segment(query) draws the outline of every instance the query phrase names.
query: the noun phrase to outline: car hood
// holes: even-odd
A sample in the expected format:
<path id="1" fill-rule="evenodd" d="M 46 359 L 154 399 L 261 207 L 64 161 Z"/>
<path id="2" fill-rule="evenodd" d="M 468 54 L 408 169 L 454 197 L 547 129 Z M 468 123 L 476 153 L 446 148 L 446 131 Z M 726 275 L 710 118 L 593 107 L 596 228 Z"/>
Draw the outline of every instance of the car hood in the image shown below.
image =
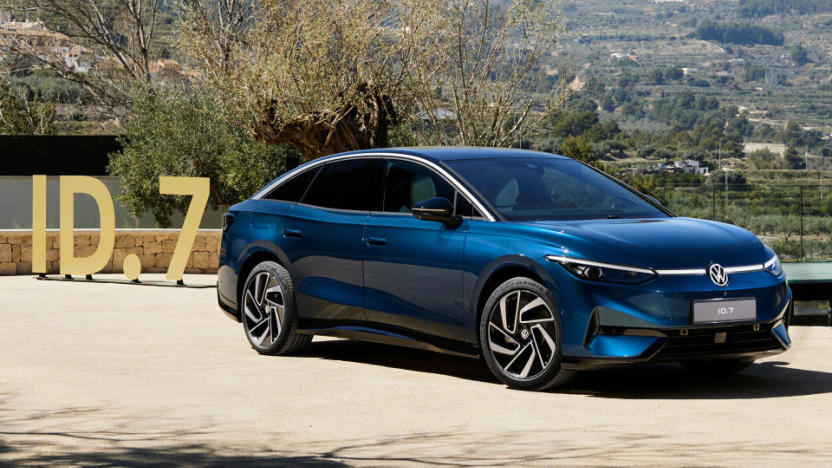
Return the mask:
<path id="1" fill-rule="evenodd" d="M 660 269 L 693 268 L 703 268 L 712 263 L 719 263 L 726 267 L 764 263 L 767 259 L 764 245 L 754 234 L 744 229 L 729 224 L 690 218 L 674 217 L 658 219 L 630 219 L 567 221 L 541 221 L 526 223 L 552 232 L 568 256 L 570 250 L 579 257 L 594 260 Z"/>

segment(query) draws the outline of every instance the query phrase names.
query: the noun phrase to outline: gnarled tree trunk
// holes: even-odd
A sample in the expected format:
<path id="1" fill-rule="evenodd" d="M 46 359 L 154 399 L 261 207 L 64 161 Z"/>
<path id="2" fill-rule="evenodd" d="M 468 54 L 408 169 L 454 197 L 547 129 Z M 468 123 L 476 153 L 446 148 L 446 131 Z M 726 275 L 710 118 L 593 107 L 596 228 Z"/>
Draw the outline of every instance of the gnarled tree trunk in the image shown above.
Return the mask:
<path id="1" fill-rule="evenodd" d="M 286 122 L 276 122 L 274 115 L 274 103 L 264 110 L 254 129 L 254 135 L 257 140 L 272 144 L 289 144 L 301 151 L 307 161 L 331 154 L 347 151 L 388 146 L 388 128 L 396 123 L 396 117 L 391 100 L 379 92 L 378 88 L 371 84 L 362 84 L 353 95 L 354 99 L 337 110 L 326 110 L 298 115 Z"/>

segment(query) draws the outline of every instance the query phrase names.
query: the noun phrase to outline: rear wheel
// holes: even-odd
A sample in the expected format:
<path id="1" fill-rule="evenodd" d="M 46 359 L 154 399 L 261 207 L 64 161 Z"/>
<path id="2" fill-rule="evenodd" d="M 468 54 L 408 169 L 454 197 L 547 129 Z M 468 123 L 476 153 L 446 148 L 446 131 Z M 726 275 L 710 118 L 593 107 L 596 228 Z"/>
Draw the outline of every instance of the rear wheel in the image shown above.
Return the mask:
<path id="1" fill-rule="evenodd" d="M 483 356 L 491 372 L 501 381 L 510 387 L 529 390 L 540 390 L 553 388 L 566 384 L 576 373 L 561 368 L 561 330 L 554 300 L 549 290 L 541 284 L 529 278 L 517 277 L 504 282 L 494 290 L 485 304 L 480 322 L 480 340 Z"/>
<path id="2" fill-rule="evenodd" d="M 747 368 L 754 362 L 754 358 L 737 358 L 733 359 L 711 359 L 684 361 L 679 363 L 687 370 L 694 373 L 704 375 L 730 375 L 741 371 Z"/>
<path id="3" fill-rule="evenodd" d="M 312 335 L 302 335 L 295 332 L 297 319 L 292 280 L 285 268 L 272 261 L 264 261 L 255 266 L 249 274 L 245 284 L 240 302 L 240 313 L 245 334 L 251 345 L 259 354 L 282 355 L 296 352 L 312 340 Z"/>

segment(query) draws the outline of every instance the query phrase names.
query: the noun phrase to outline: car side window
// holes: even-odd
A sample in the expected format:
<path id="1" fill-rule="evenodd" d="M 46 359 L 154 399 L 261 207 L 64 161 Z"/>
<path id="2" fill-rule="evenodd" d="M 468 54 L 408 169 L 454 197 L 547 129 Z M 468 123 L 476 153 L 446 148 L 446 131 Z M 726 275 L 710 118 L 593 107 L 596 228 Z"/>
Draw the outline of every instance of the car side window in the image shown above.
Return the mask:
<path id="1" fill-rule="evenodd" d="M 351 159 L 325 164 L 306 192 L 302 199 L 302 203 L 325 208 L 365 211 L 376 209 L 373 202 L 378 174 L 381 163 L 380 159 L 366 158 L 368 159 Z"/>
<path id="2" fill-rule="evenodd" d="M 399 160 L 387 160 L 387 174 L 383 200 L 383 212 L 390 212 L 409 213 L 413 204 L 428 199 L 438 197 L 444 197 L 453 203 L 455 198 L 455 190 L 447 181 L 430 169 L 420 164 Z"/>
<path id="3" fill-rule="evenodd" d="M 460 193 L 461 192 L 456 192 L 456 199 L 454 203 L 455 208 L 454 213 L 459 216 L 479 218 L 483 216 L 474 208 L 467 198 Z"/>
<path id="4" fill-rule="evenodd" d="M 309 185 L 313 180 L 320 169 L 319 166 L 303 172 L 282 183 L 276 188 L 261 198 L 265 199 L 283 201 L 296 203 L 300 201 Z"/>

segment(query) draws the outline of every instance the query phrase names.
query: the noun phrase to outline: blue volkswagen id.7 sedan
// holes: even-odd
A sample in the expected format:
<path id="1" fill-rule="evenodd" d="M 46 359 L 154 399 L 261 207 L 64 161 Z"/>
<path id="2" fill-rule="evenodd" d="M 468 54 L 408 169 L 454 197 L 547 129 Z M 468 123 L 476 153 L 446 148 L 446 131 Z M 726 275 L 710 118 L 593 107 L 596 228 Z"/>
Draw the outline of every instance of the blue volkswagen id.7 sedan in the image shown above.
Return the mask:
<path id="1" fill-rule="evenodd" d="M 345 153 L 314 160 L 285 174 L 242 203 L 233 206 L 225 216 L 218 279 L 218 304 L 240 323 L 253 348 L 261 354 L 285 354 L 298 351 L 316 335 L 331 335 L 482 357 L 497 379 L 514 388 L 541 389 L 563 385 L 578 371 L 622 364 L 675 360 L 692 371 L 720 373 L 739 371 L 760 357 L 781 352 L 790 346 L 788 328 L 792 297 L 776 254 L 749 231 L 725 223 L 678 217 L 651 198 L 582 163 L 566 157 L 531 151 L 478 148 L 408 148 Z"/>

